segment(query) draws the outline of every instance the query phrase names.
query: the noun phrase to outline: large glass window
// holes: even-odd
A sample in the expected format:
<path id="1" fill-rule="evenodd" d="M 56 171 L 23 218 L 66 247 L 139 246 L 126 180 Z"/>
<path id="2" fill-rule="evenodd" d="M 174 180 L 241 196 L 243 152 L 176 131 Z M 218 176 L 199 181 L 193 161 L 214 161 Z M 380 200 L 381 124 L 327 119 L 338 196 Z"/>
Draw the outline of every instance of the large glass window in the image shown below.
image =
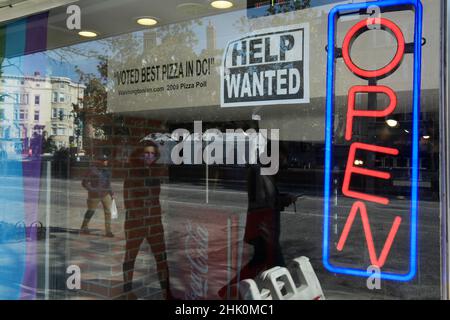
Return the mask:
<path id="1" fill-rule="evenodd" d="M 448 236 L 442 232 L 440 153 L 449 146 L 441 145 L 441 101 L 441 1 L 337 1 L 232 1 L 232 8 L 218 9 L 205 2 L 194 4 L 168 0 L 163 11 L 153 1 L 79 1 L 83 30 L 67 29 L 67 8 L 63 6 L 18 20 L 23 24 L 37 26 L 35 32 L 47 34 L 18 51 L 10 36 L 2 38 L 7 49 L 0 76 L 18 80 L 17 85 L 2 80 L 1 93 L 21 92 L 25 80 L 33 92 L 18 95 L 14 106 L 5 106 L 0 118 L 22 120 L 20 128 L 6 121 L 0 125 L 9 138 L 0 139 L 0 155 L 6 157 L 8 165 L 0 167 L 0 225 L 5 232 L 0 241 L 0 257 L 9 256 L 0 276 L 0 299 L 225 299 L 439 299 L 444 286 L 442 243 Z M 282 273 L 277 291 L 261 279 L 261 273 L 271 269 L 270 276 Z M 28 95 L 33 95 L 39 111 L 27 109 Z M 19 32 L 5 21 L 5 34 Z M 28 112 L 35 116 L 28 124 Z M 141 16 L 148 11 L 153 18 Z"/>

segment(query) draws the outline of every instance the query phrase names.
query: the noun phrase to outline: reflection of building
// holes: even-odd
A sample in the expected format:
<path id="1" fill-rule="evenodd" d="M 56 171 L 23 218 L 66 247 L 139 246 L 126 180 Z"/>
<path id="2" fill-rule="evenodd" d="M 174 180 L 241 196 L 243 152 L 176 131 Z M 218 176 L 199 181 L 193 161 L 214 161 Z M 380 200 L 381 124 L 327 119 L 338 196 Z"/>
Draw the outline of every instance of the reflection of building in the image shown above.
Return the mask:
<path id="1" fill-rule="evenodd" d="M 152 49 L 156 47 L 157 43 L 157 35 L 155 31 L 153 30 L 148 30 L 150 31 L 146 31 L 143 35 L 144 39 L 144 52 L 148 52 Z"/>
<path id="2" fill-rule="evenodd" d="M 71 139 L 74 135 L 74 120 L 72 112 L 74 103 L 80 103 L 79 98 L 83 98 L 85 86 L 72 82 L 69 78 L 53 77 L 41 77 L 38 72 L 33 76 L 2 76 L 0 80 L 0 136 L 2 149 L 10 153 L 29 152 L 30 142 L 34 132 L 41 133 L 46 132 L 48 137 L 52 137 L 57 147 L 69 147 Z"/>
<path id="3" fill-rule="evenodd" d="M 209 23 L 207 27 L 207 50 L 214 51 L 212 50 L 216 50 L 217 46 L 216 45 L 216 31 L 214 26 L 212 24 L 210 20 Z"/>

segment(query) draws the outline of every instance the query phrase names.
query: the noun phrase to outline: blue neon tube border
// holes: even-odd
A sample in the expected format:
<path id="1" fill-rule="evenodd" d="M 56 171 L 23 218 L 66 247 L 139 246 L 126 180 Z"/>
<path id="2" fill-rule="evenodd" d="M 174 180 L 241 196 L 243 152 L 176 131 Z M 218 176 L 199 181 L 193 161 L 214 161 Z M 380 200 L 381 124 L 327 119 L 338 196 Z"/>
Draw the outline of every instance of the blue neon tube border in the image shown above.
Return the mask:
<path id="1" fill-rule="evenodd" d="M 376 5 L 382 8 L 396 6 L 415 6 L 414 65 L 413 102 L 413 123 L 412 170 L 411 194 L 410 251 L 410 259 L 409 272 L 406 274 L 389 273 L 381 272 L 380 279 L 406 282 L 411 280 L 415 277 L 417 270 L 417 226 L 419 162 L 419 131 L 420 109 L 421 72 L 422 50 L 422 34 L 423 8 L 420 0 L 388 0 L 386 1 L 380 1 L 336 6 L 330 11 L 328 19 L 328 48 L 327 71 L 326 123 L 325 134 L 326 139 L 325 148 L 325 167 L 324 190 L 324 214 L 323 263 L 326 269 L 334 273 L 365 277 L 373 276 L 367 270 L 339 267 L 333 266 L 329 260 L 329 243 L 330 197 L 332 158 L 332 147 L 333 129 L 334 97 L 335 55 L 335 31 L 338 14 L 342 11 L 354 11 L 362 9 L 366 9 L 370 6 Z"/>

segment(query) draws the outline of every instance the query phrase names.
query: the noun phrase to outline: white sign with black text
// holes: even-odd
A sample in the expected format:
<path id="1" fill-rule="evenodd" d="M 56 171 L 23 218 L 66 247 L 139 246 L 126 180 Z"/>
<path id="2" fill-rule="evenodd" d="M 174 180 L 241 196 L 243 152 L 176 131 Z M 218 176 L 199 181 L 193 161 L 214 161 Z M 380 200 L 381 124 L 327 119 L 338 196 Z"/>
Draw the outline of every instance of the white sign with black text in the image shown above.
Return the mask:
<path id="1" fill-rule="evenodd" d="M 309 103 L 310 98 L 309 85 L 309 24 L 300 24 L 267 29 L 252 33 L 229 42 L 225 51 L 221 76 L 221 107 L 227 107 L 256 106 L 261 105 L 292 104 Z"/>

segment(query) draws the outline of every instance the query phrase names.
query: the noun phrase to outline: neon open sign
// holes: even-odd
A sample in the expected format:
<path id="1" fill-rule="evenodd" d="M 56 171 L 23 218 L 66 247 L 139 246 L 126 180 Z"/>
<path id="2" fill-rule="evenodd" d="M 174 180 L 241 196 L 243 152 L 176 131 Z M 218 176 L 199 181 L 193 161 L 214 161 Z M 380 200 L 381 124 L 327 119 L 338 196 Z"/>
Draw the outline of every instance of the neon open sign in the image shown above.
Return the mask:
<path id="1" fill-rule="evenodd" d="M 373 275 L 367 268 L 374 265 L 381 270 L 380 278 L 397 281 L 408 281 L 414 278 L 416 273 L 417 241 L 418 182 L 419 172 L 419 134 L 422 28 L 422 6 L 419 0 L 399 0 L 397 1 L 380 1 L 343 5 L 333 8 L 329 14 L 326 119 L 325 173 L 324 186 L 324 218 L 323 263 L 328 270 L 334 273 L 365 277 Z M 394 114 L 399 107 L 398 89 L 392 78 L 399 69 L 411 68 L 412 95 L 409 103 L 405 103 L 411 116 L 409 132 L 410 136 L 407 151 L 386 139 L 364 141 L 364 134 L 355 134 L 355 126 L 372 121 L 375 126 Z M 366 31 L 374 29 L 384 31 L 392 35 L 396 43 L 396 51 L 391 61 L 383 67 L 372 70 L 364 68 L 352 58 L 352 47 L 355 40 Z M 370 180 L 372 185 L 392 183 L 396 175 L 384 166 L 384 170 L 374 165 L 377 161 L 363 161 L 358 159 L 362 156 L 371 159 L 384 158 L 409 157 L 408 178 L 411 186 L 406 197 L 406 210 L 401 211 L 392 206 L 393 195 L 374 187 L 364 189 L 361 185 Z M 348 79 L 354 79 L 354 83 L 349 86 L 344 108 L 345 126 L 342 138 L 335 127 L 337 110 L 336 83 L 340 81 L 348 85 Z M 375 5 L 380 11 L 380 16 L 376 18 L 365 18 L 353 24 L 348 30 L 342 40 L 337 43 L 337 32 L 344 23 L 341 18 L 347 15 L 358 13 L 365 17 Z M 408 44 L 405 35 L 411 30 L 402 29 L 395 18 L 400 11 L 414 17 L 414 31 Z M 340 169 L 336 150 L 344 146 L 346 160 L 341 163 L 344 175 L 342 179 L 336 178 L 336 170 Z M 337 63 L 351 75 L 343 80 L 343 72 L 336 73 Z M 382 107 L 377 107 L 378 95 L 383 95 L 388 102 Z M 365 96 L 368 102 L 366 107 L 361 107 L 361 101 L 358 97 Z M 398 245 L 400 236 L 407 239 L 407 244 Z M 397 261 L 403 261 L 401 265 L 392 262 L 393 250 Z M 383 221 L 378 228 L 374 228 L 374 222 L 378 219 Z M 351 240 L 359 245 L 348 248 Z M 358 252 L 349 252 L 356 248 L 364 251 Z M 350 258 L 361 257 L 356 263 Z M 339 205 L 338 199 L 342 199 L 343 205 Z M 359 188 L 354 186 L 356 180 L 359 184 Z"/>

